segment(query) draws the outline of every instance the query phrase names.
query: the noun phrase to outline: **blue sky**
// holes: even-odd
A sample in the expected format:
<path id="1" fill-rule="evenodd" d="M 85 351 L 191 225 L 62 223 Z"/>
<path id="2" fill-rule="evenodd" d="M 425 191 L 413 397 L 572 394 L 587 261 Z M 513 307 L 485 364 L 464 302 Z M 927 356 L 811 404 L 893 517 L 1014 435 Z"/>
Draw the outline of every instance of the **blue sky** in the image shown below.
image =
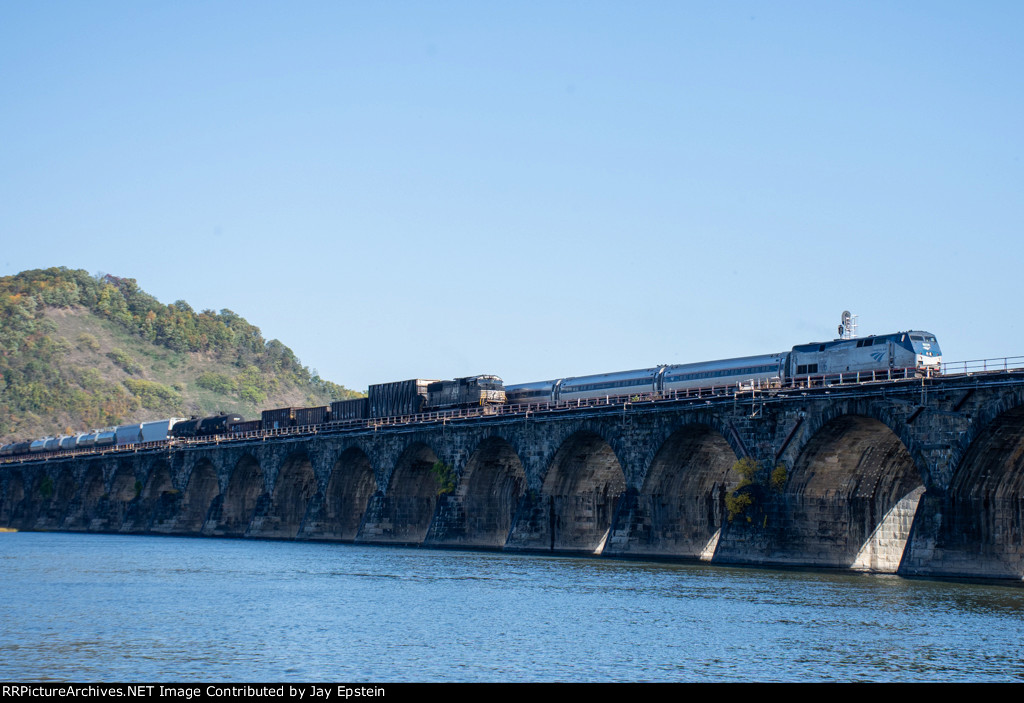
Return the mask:
<path id="1" fill-rule="evenodd" d="M 861 334 L 921 328 L 937 334 L 947 361 L 1024 354 L 1024 328 L 1013 311 L 1022 294 L 1020 228 L 1024 218 L 1024 4 L 1020 3 L 585 2 L 5 3 L 0 12 L 0 274 L 59 265 L 131 277 L 165 303 L 184 298 L 196 308 L 230 308 L 290 346 L 324 377 L 357 389 L 383 381 L 495 373 L 510 383 L 777 351 L 833 337 L 842 309 L 859 314 Z"/>

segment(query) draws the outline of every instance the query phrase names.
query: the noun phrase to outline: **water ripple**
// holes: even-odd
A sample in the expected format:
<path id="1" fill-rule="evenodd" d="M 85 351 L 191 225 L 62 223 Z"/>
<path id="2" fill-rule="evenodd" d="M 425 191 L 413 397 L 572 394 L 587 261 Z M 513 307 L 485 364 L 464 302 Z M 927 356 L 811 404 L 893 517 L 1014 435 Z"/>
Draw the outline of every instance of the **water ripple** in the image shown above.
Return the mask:
<path id="1" fill-rule="evenodd" d="M 844 573 L 723 568 L 700 564 L 657 564 L 544 556 L 256 541 L 18 532 L 0 542 L 6 570 L 0 588 L 0 678 L 7 680 L 162 680 L 587 681 L 1011 681 L 1024 679 L 1024 588 L 922 581 Z"/>

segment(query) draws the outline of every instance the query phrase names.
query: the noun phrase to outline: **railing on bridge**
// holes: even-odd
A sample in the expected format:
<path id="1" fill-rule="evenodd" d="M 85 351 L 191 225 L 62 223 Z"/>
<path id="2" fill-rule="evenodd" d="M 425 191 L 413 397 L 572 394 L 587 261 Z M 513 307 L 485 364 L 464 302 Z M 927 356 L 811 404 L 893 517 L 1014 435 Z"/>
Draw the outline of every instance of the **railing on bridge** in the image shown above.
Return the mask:
<path id="1" fill-rule="evenodd" d="M 943 362 L 941 371 L 946 375 L 969 373 L 1002 372 L 1024 370 L 1024 356 L 1015 356 L 990 359 L 971 360 L 956 362 Z"/>

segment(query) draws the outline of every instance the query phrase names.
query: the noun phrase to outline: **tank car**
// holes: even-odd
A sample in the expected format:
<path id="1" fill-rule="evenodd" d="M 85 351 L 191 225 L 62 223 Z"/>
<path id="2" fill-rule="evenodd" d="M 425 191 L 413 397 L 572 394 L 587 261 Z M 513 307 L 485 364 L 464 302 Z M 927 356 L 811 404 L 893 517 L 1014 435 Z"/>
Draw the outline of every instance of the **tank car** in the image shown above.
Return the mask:
<path id="1" fill-rule="evenodd" d="M 89 448 L 94 447 L 98 432 L 94 431 L 92 432 L 79 434 L 76 438 L 76 448 Z"/>
<path id="2" fill-rule="evenodd" d="M 178 422 L 170 427 L 170 436 L 182 438 L 209 436 L 229 433 L 233 424 L 243 421 L 242 416 L 235 414 L 222 414 L 203 418 L 193 417 L 188 420 Z"/>
<path id="3" fill-rule="evenodd" d="M 195 437 L 198 433 L 198 429 L 201 419 L 195 416 L 174 425 L 170 432 L 171 436 L 178 438 L 184 438 Z"/>
<path id="4" fill-rule="evenodd" d="M 222 413 L 218 415 L 205 418 L 201 420 L 198 429 L 198 435 L 203 436 L 209 436 L 230 433 L 232 425 L 245 420 L 240 414 L 232 414 Z"/>

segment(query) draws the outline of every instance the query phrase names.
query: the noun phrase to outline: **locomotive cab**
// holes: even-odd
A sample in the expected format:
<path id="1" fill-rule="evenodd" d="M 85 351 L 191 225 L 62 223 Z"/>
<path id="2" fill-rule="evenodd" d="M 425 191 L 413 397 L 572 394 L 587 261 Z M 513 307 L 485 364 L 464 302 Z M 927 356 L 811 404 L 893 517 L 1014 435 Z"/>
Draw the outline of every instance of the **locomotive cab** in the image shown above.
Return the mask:
<path id="1" fill-rule="evenodd" d="M 934 335 L 927 332 L 919 331 L 911 331 L 907 333 L 909 345 L 914 354 L 917 368 L 924 368 L 939 369 L 941 366 L 941 350 Z"/>

